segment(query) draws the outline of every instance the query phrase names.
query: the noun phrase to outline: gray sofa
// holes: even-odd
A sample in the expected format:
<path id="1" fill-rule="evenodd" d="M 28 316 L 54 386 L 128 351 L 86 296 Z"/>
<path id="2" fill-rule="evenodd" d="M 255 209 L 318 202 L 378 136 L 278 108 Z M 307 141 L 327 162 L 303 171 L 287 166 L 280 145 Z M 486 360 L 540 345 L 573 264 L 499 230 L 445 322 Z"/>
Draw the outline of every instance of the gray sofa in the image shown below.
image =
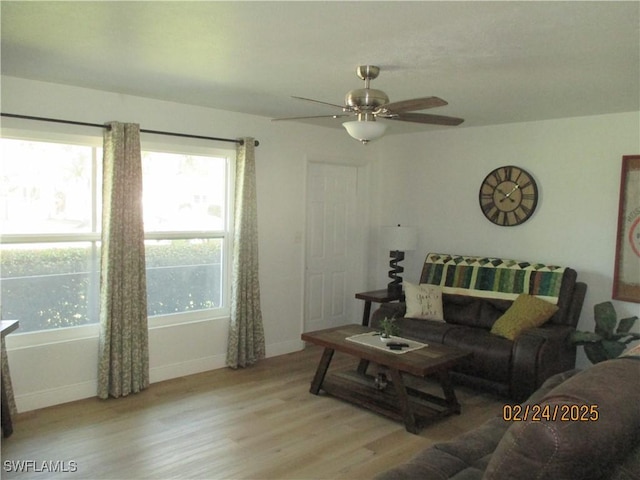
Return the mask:
<path id="1" fill-rule="evenodd" d="M 414 456 L 411 460 L 378 475 L 377 480 L 419 479 L 424 480 L 507 480 L 511 479 L 578 480 L 640 480 L 640 357 L 629 356 L 603 362 L 581 371 L 574 370 L 554 375 L 523 404 L 519 410 L 506 403 L 503 412 L 481 426 L 450 441 L 433 445 Z"/>
<path id="2" fill-rule="evenodd" d="M 587 287 L 584 283 L 577 281 L 577 273 L 573 269 L 538 263 L 483 257 L 429 253 L 426 258 L 419 283 L 437 285 L 442 289 L 442 300 L 445 322 L 405 317 L 406 306 L 404 302 L 383 304 L 372 315 L 371 326 L 376 328 L 382 319 L 396 317 L 401 336 L 427 343 L 439 343 L 471 351 L 472 355 L 451 373 L 455 381 L 522 402 L 548 378 L 555 374 L 575 367 L 576 348 L 567 341 L 578 323 Z M 544 296 L 553 299 L 559 309 L 548 321 L 539 327 L 528 329 L 512 340 L 491 333 L 492 326 L 513 304 L 512 298 L 521 293 Z"/>

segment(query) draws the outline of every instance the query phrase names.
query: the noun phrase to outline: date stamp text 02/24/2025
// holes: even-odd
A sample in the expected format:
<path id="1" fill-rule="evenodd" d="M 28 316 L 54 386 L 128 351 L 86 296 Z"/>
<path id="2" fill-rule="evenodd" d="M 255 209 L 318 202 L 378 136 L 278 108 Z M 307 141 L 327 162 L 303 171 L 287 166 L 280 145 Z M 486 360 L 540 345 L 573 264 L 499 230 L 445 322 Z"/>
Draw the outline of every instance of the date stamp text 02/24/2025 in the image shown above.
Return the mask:
<path id="1" fill-rule="evenodd" d="M 550 404 L 541 405 L 537 404 L 515 405 L 504 404 L 503 409 L 503 421 L 530 421 L 534 422 L 539 421 L 585 422 L 593 422 L 598 421 L 599 417 L 598 405 L 594 404 L 589 405 L 585 404 L 559 404 L 549 405 Z"/>

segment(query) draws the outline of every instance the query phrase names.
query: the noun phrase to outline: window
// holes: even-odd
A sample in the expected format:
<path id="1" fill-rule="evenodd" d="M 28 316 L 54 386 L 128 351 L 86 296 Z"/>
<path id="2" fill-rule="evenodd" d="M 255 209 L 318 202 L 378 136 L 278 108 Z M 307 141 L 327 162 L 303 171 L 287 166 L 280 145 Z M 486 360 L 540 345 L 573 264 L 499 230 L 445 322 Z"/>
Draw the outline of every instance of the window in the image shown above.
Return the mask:
<path id="1" fill-rule="evenodd" d="M 2 231 L 2 246 L 0 261 L 2 319 L 20 319 L 20 333 L 25 332 L 89 324 L 98 321 L 99 244 L 98 199 L 98 149 L 90 146 L 2 139 L 1 148 L 0 219 Z"/>
<path id="2" fill-rule="evenodd" d="M 99 287 L 101 202 L 101 148 L 94 146 L 2 138 L 0 142 L 1 154 L 0 218 L 2 235 L 0 269 L 2 318 L 21 320 L 21 333 L 94 324 L 99 321 Z M 227 154 L 211 155 L 143 151 L 144 213 L 146 244 L 148 311 L 150 317 L 170 317 L 172 322 L 224 314 L 226 310 L 227 251 L 230 237 L 229 207 L 231 162 Z"/>
<path id="3" fill-rule="evenodd" d="M 224 267 L 224 252 L 228 243 L 228 202 L 229 168 L 227 159 L 223 157 L 200 156 L 155 152 L 143 152 L 142 159 L 144 186 L 143 198 L 146 245 L 148 308 L 149 316 L 172 314 L 223 307 Z"/>

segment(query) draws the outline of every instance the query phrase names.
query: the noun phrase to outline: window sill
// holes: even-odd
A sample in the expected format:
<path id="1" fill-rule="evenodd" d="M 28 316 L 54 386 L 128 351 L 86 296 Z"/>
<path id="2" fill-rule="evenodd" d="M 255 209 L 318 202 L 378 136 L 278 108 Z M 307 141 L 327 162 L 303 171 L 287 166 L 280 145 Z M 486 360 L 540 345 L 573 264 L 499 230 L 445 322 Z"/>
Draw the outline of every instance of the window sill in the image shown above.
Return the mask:
<path id="1" fill-rule="evenodd" d="M 95 324 L 76 327 L 62 328 L 34 332 L 20 333 L 19 329 L 5 339 L 8 350 L 16 350 L 60 343 L 90 339 L 97 339 L 99 336 L 99 324 Z M 221 310 L 210 311 L 210 310 L 201 311 L 153 317 L 148 320 L 148 326 L 149 330 L 212 321 L 227 320 L 229 317 L 228 312 Z"/>

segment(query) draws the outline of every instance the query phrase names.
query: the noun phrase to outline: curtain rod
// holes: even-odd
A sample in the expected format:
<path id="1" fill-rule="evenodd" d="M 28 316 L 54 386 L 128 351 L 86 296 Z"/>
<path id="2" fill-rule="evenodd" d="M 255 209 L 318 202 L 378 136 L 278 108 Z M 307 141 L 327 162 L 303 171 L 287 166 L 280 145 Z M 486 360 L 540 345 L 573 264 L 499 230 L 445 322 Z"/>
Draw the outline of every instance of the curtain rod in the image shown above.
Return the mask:
<path id="1" fill-rule="evenodd" d="M 50 122 L 67 124 L 85 126 L 100 128 L 109 128 L 108 125 L 66 120 L 50 118 L 4 113 L 0 113 L 0 116 L 14 118 Z M 209 140 L 226 142 L 230 142 L 243 145 L 244 141 L 241 139 L 233 139 L 214 137 L 196 135 L 179 133 L 144 129 L 140 129 L 141 133 L 157 134 L 162 135 Z M 253 144 L 257 147 L 259 143 L 256 139 Z"/>

